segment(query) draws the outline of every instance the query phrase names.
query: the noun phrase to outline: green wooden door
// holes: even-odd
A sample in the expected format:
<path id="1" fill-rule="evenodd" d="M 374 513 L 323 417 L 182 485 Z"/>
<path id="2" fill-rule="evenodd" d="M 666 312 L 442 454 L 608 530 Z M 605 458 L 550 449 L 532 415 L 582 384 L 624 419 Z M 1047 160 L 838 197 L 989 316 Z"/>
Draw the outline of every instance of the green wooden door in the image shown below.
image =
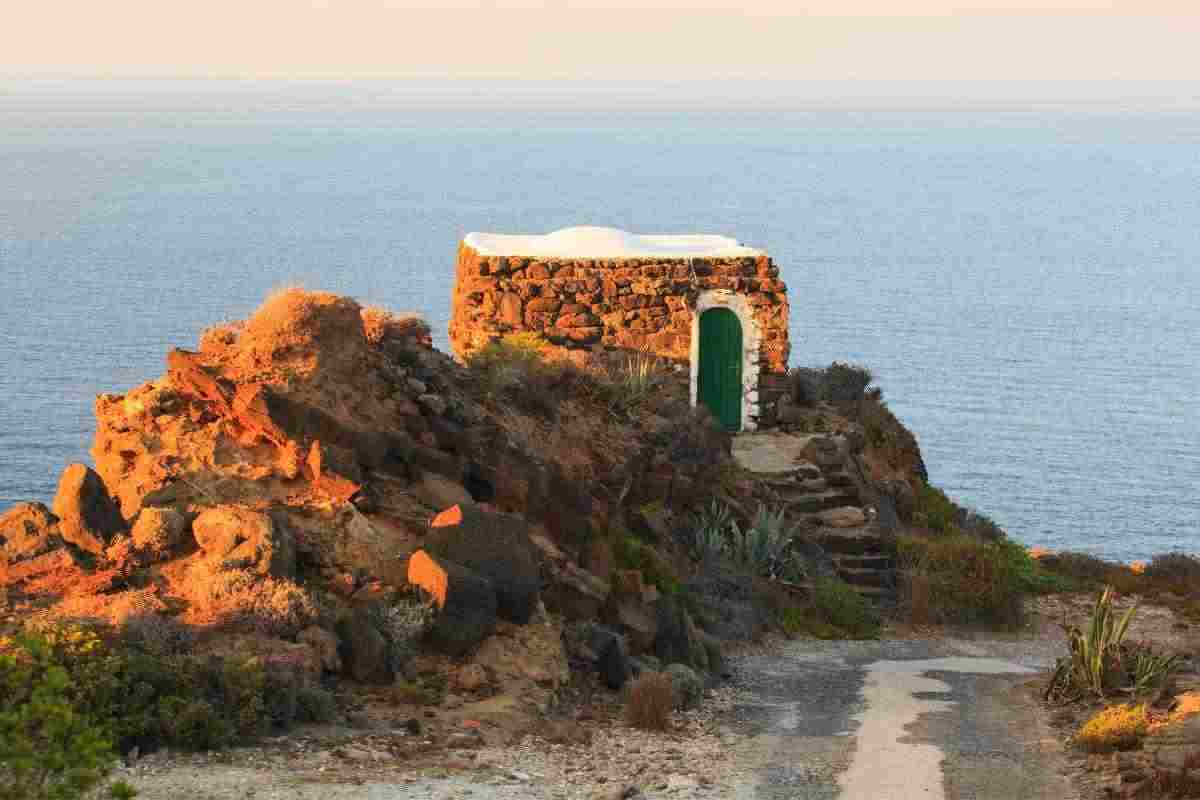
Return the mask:
<path id="1" fill-rule="evenodd" d="M 730 431 L 740 431 L 742 407 L 742 331 L 740 321 L 731 310 L 718 308 L 705 311 L 700 317 L 698 388 L 699 402 L 707 406 L 723 427 Z"/>

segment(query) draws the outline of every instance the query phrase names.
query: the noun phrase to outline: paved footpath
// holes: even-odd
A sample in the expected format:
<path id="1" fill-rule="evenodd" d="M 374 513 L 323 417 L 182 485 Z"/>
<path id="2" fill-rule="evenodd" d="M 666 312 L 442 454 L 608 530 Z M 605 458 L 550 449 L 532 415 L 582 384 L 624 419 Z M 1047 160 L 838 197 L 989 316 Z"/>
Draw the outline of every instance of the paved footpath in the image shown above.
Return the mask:
<path id="1" fill-rule="evenodd" d="M 871 642 L 822 642 L 806 640 L 789 643 L 782 655 L 744 657 L 738 661 L 739 680 L 745 691 L 736 711 L 738 728 L 753 735 L 740 749 L 739 759 L 758 761 L 754 779 L 738 787 L 738 799 L 943 800 L 1076 800 L 1079 796 L 1067 778 L 1062 745 L 1052 733 L 1029 685 L 1035 671 L 1045 666 L 1043 657 L 1023 650 L 1020 641 L 902 640 Z"/>

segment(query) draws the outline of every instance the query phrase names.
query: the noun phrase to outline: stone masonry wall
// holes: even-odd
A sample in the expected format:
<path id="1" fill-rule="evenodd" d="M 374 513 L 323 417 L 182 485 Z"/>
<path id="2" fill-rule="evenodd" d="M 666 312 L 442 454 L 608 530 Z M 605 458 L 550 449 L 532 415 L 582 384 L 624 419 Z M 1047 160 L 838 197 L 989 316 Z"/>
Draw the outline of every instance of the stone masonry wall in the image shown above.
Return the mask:
<path id="1" fill-rule="evenodd" d="M 511 332 L 536 332 L 554 345 L 568 349 L 644 350 L 685 364 L 691 360 L 694 316 L 698 298 L 727 292 L 744 297 L 758 331 L 743 331 L 745 342 L 757 341 L 759 378 L 754 406 L 765 410 L 755 415 L 761 423 L 769 422 L 768 411 L 785 388 L 790 344 L 788 337 L 789 306 L 786 287 L 770 257 L 570 259 L 486 256 L 460 243 L 449 333 L 451 346 L 460 358 Z"/>

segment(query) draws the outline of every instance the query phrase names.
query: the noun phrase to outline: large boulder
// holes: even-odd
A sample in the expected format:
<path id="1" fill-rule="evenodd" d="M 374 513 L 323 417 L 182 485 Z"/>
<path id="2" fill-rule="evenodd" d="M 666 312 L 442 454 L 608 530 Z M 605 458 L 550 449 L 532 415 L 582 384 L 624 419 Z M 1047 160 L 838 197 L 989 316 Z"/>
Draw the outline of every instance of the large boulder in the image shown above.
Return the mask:
<path id="1" fill-rule="evenodd" d="M 623 638 L 612 630 L 596 625 L 592 631 L 591 649 L 596 653 L 595 668 L 607 687 L 614 690 L 620 690 L 631 676 L 632 670 Z"/>
<path id="2" fill-rule="evenodd" d="M 563 635 L 559 623 L 543 614 L 537 614 L 528 626 L 500 625 L 496 634 L 487 638 L 478 649 L 473 659 L 473 665 L 486 668 L 489 673 L 497 677 L 501 686 L 510 688 L 515 684 L 523 683 L 552 688 L 557 688 L 567 683 L 571 674 L 563 646 Z"/>
<path id="3" fill-rule="evenodd" d="M 366 605 L 353 608 L 336 626 L 339 642 L 338 655 L 346 673 L 361 683 L 387 684 L 394 680 L 400 665 L 394 645 L 381 624 L 380 615 L 376 607 Z"/>
<path id="4" fill-rule="evenodd" d="M 184 514 L 172 508 L 154 507 L 145 507 L 139 513 L 132 527 L 131 534 L 132 545 L 136 550 L 152 560 L 165 560 L 179 553 L 187 538 L 188 527 L 187 518 Z"/>
<path id="5" fill-rule="evenodd" d="M 413 494 L 425 504 L 436 509 L 446 509 L 458 505 L 464 506 L 473 504 L 473 498 L 462 485 L 445 477 L 426 471 L 412 487 Z"/>
<path id="6" fill-rule="evenodd" d="M 491 582 L 495 590 L 498 616 L 519 624 L 527 623 L 536 608 L 541 587 L 538 563 L 525 520 L 515 516 L 483 511 L 473 505 L 456 505 L 435 518 L 432 529 L 425 539 L 424 547 L 429 553 L 468 568 Z"/>
<path id="7" fill-rule="evenodd" d="M 75 463 L 69 466 L 63 472 L 52 504 L 53 512 L 59 519 L 59 529 L 63 538 L 88 552 L 101 555 L 112 538 L 126 529 L 125 522 L 116 503 L 112 499 L 99 475 L 84 464 Z"/>
<path id="8" fill-rule="evenodd" d="M 613 575 L 612 590 L 604 611 L 604 618 L 625 634 L 632 652 L 642 653 L 652 649 L 657 635 L 658 627 L 656 611 L 652 604 L 646 602 L 647 590 L 640 570 L 620 570 Z"/>
<path id="9" fill-rule="evenodd" d="M 314 625 L 306 628 L 297 635 L 297 642 L 308 645 L 318 657 L 324 671 L 336 673 L 342 669 L 338 638 L 329 630 Z"/>
<path id="10" fill-rule="evenodd" d="M 57 525 L 58 519 L 42 503 L 19 503 L 0 516 L 0 553 L 5 561 L 14 563 L 39 556 L 62 545 L 62 540 Z"/>
<path id="11" fill-rule="evenodd" d="M 295 554 L 290 535 L 284 527 L 276 524 L 269 514 L 242 506 L 226 505 L 207 508 L 193 522 L 192 530 L 197 542 L 206 555 L 232 568 L 248 569 L 261 575 L 288 577 L 294 573 Z"/>
<path id="12" fill-rule="evenodd" d="M 430 594 L 440 610 L 427 635 L 428 641 L 437 649 L 452 656 L 468 652 L 491 633 L 495 626 L 498 606 L 496 590 L 490 581 L 466 567 L 441 557 L 434 556 L 423 550 L 419 550 L 409 559 L 408 572 L 409 581 Z"/>
<path id="13" fill-rule="evenodd" d="M 589 621 L 575 621 L 565 628 L 563 638 L 567 654 L 579 669 L 595 669 L 605 685 L 614 690 L 622 688 L 633 673 L 633 664 L 622 636 L 611 628 Z"/>

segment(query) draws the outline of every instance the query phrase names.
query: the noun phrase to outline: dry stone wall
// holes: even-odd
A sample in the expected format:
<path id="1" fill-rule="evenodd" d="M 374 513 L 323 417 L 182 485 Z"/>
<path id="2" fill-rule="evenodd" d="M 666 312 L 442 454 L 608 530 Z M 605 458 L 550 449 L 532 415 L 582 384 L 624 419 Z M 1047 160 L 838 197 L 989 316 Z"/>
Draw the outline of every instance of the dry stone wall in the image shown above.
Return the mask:
<path id="1" fill-rule="evenodd" d="M 779 278 L 778 269 L 769 256 L 688 258 L 684 257 L 594 258 L 540 258 L 484 255 L 460 243 L 449 335 L 452 348 L 460 358 L 503 336 L 519 332 L 539 333 L 551 344 L 571 350 L 644 350 L 688 365 L 694 356 L 692 341 L 698 299 L 726 292 L 740 297 L 749 308 L 756 331 L 743 331 L 744 340 L 758 349 L 746 358 L 757 361 L 759 378 L 754 401 L 756 422 L 767 422 L 775 400 L 784 390 L 789 351 L 788 329 L 789 307 L 786 285 Z"/>

